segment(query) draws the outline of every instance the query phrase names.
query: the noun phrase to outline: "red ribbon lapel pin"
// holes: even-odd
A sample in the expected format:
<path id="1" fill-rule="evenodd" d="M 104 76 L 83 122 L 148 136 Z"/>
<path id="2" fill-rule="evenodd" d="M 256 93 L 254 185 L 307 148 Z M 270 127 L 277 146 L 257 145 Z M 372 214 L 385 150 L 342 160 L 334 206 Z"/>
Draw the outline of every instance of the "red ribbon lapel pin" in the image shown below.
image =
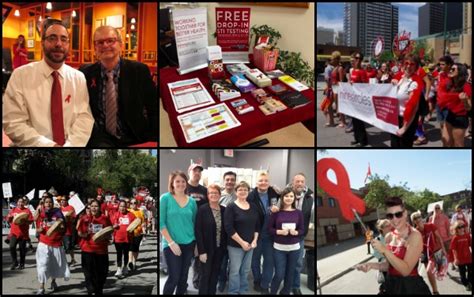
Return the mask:
<path id="1" fill-rule="evenodd" d="M 68 95 L 66 99 L 65 98 L 65 102 L 70 103 L 71 95 Z"/>
<path id="2" fill-rule="evenodd" d="M 92 77 L 91 88 L 94 87 L 98 86 L 96 84 L 96 80 L 97 79 L 93 78 Z"/>

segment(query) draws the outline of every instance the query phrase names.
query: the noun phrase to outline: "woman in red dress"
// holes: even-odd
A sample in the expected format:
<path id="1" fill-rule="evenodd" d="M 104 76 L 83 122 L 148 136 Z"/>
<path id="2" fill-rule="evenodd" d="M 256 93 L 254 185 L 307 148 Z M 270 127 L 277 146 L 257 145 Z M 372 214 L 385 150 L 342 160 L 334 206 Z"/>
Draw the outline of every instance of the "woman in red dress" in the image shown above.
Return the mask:
<path id="1" fill-rule="evenodd" d="M 13 52 L 14 56 L 13 61 L 13 69 L 15 69 L 23 65 L 28 64 L 27 55 L 28 51 L 25 47 L 25 39 L 23 35 L 19 35 L 17 41 L 18 42 L 13 45 Z"/>

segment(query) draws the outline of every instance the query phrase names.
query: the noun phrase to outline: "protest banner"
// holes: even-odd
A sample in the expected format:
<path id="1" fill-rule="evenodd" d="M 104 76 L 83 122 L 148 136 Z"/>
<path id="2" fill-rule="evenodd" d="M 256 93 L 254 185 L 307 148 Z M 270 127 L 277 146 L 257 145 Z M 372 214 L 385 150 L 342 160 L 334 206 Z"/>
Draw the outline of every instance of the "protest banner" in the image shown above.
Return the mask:
<path id="1" fill-rule="evenodd" d="M 340 83 L 339 95 L 338 97 L 339 111 L 344 114 L 354 117 L 385 131 L 390 133 L 395 134 L 399 128 L 398 123 L 399 105 L 399 101 L 396 96 L 396 86 L 389 84 L 370 84 L 356 83 L 352 84 L 346 83 Z"/>

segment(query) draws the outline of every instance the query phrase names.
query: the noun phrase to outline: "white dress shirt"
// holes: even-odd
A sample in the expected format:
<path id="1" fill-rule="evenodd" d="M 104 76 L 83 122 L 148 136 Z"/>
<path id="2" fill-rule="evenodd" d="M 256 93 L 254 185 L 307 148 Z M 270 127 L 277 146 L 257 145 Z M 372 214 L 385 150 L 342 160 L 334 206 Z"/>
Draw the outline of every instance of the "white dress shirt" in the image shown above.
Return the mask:
<path id="1" fill-rule="evenodd" d="M 55 70 L 42 60 L 38 62 L 30 63 L 14 70 L 8 83 L 3 99 L 3 128 L 5 132 L 12 141 L 14 146 L 25 147 L 50 147 L 55 145 L 52 133 L 51 106 L 51 95 L 53 80 L 52 72 Z M 83 73 L 63 63 L 58 71 L 62 94 L 62 101 L 65 142 L 64 146 L 85 147 L 90 137 L 94 122 L 89 103 L 89 97 L 85 77 Z"/>

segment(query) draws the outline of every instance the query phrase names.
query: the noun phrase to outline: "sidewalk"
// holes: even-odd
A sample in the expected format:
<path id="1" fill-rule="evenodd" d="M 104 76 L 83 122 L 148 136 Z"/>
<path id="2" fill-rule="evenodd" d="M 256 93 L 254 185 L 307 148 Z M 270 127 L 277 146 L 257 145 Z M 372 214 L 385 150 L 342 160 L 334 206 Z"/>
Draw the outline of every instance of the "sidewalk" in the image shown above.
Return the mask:
<path id="1" fill-rule="evenodd" d="M 354 265 L 365 262 L 378 262 L 372 255 L 367 255 L 367 246 L 364 242 L 364 238 L 360 237 L 354 239 L 342 242 L 336 245 L 329 245 L 318 249 L 317 254 L 334 254 L 326 257 L 322 256 L 321 260 L 317 260 L 317 267 L 320 278 L 322 289 L 322 294 L 377 294 L 379 286 L 377 282 L 377 271 L 371 270 L 366 273 L 353 269 Z M 470 295 L 470 292 L 466 291 L 460 280 L 459 272 L 451 270 L 451 264 L 448 272 L 448 276 L 442 281 L 437 281 L 439 292 L 443 294 Z M 424 266 L 419 268 L 419 272 L 431 290 Z M 331 251 L 338 249 L 342 251 L 336 254 Z M 355 241 L 360 241 L 360 245 L 355 245 Z M 316 294 L 319 295 L 319 289 Z"/>
<path id="2" fill-rule="evenodd" d="M 109 273 L 104 288 L 104 295 L 120 295 L 124 294 L 143 295 L 157 294 L 157 275 L 158 271 L 157 248 L 157 242 L 158 240 L 156 236 L 148 236 L 146 241 L 144 241 L 140 247 L 140 253 L 137 262 L 137 270 L 123 279 L 117 279 L 114 275 L 116 271 L 116 253 L 114 245 L 109 245 Z M 29 251 L 27 253 L 25 266 L 25 270 L 10 270 L 12 260 L 10 256 L 9 247 L 5 243 L 6 236 L 2 236 L 2 294 L 36 294 L 39 285 L 37 278 L 35 254 Z M 87 294 L 84 281 L 84 275 L 80 264 L 81 260 L 80 249 L 75 249 L 75 260 L 79 263 L 70 268 L 71 272 L 71 278 L 67 282 L 62 279 L 57 279 L 58 288 L 56 292 L 52 293 L 49 289 L 51 280 L 45 286 L 46 294 L 72 295 Z M 33 245 L 36 249 L 37 243 L 36 237 L 31 237 Z M 68 263 L 71 256 L 67 255 Z"/>

